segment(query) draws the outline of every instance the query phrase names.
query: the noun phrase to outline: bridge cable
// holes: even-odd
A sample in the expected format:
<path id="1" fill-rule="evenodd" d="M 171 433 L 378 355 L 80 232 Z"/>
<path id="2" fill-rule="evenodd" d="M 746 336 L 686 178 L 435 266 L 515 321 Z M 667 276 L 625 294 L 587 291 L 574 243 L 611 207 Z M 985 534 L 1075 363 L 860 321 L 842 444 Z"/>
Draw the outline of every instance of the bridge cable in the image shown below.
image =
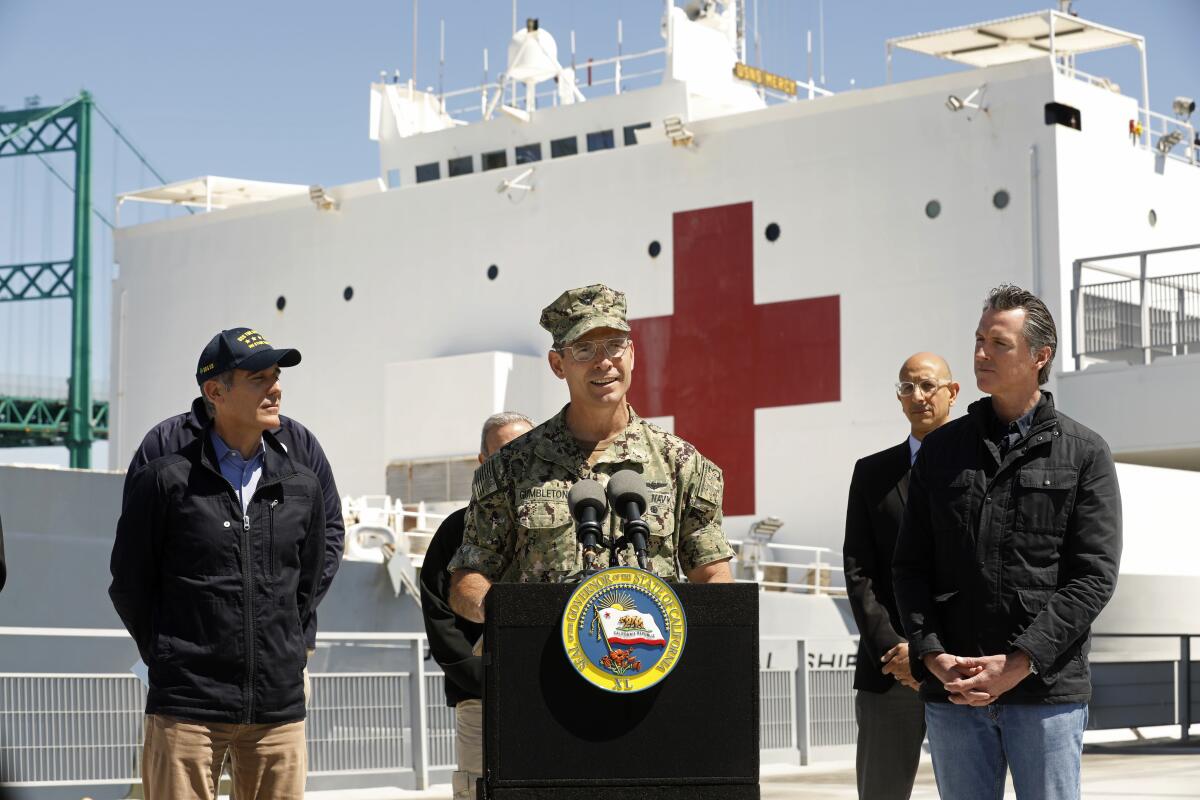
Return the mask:
<path id="1" fill-rule="evenodd" d="M 97 112 L 109 126 L 117 137 L 126 145 L 146 168 L 164 185 L 170 182 L 152 166 L 148 160 L 97 102 L 93 99 L 93 106 Z M 185 207 L 189 214 L 194 214 L 196 209 L 186 206 Z"/>

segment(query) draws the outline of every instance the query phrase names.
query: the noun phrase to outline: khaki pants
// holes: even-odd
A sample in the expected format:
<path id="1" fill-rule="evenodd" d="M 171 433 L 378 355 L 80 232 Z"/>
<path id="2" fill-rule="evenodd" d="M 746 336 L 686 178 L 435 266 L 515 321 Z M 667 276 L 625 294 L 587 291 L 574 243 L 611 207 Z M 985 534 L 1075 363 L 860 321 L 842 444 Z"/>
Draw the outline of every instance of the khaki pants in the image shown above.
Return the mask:
<path id="1" fill-rule="evenodd" d="M 471 800 L 476 797 L 477 780 L 482 776 L 482 702 L 477 699 L 461 700 L 455 707 L 456 725 L 456 746 L 458 769 L 452 776 L 453 800 Z"/>
<path id="2" fill-rule="evenodd" d="M 270 724 L 207 723 L 190 721 L 162 715 L 146 715 L 142 775 L 145 800 L 215 800 L 223 763 L 227 755 L 231 761 L 234 796 L 239 800 L 299 800 L 303 797 L 307 768 L 304 721 Z"/>

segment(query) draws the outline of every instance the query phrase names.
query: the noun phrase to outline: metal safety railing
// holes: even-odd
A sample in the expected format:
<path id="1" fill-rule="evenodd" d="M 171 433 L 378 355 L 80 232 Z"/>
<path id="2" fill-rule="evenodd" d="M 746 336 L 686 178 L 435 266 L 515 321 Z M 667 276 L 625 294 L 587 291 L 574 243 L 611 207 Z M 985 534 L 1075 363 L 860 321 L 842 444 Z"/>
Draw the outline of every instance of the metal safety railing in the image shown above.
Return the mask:
<path id="1" fill-rule="evenodd" d="M 145 688 L 133 675 L 91 674 L 0 674 L 0 773 L 4 780 L 20 785 L 128 784 L 131 776 L 140 774 Z"/>
<path id="2" fill-rule="evenodd" d="M 410 675 L 406 673 L 353 673 L 349 674 L 312 674 L 306 729 L 309 771 L 311 775 L 350 773 L 396 772 L 413 767 L 411 742 L 413 723 L 407 716 L 411 708 L 408 688 Z"/>
<path id="3" fill-rule="evenodd" d="M 433 673 L 426 675 L 426 699 L 428 755 L 429 764 L 431 769 L 447 768 L 452 769 L 457 765 L 456 748 L 456 719 L 455 710 L 445 704 L 444 693 L 445 678 L 443 674 Z"/>
<path id="4" fill-rule="evenodd" d="M 1096 361 L 1119 361 L 1148 364 L 1160 357 L 1182 355 L 1200 351 L 1200 271 L 1156 276 L 1148 274 L 1149 257 L 1163 254 L 1184 255 L 1189 251 L 1196 251 L 1196 261 L 1200 266 L 1200 244 L 1080 259 L 1074 262 L 1074 284 L 1072 292 L 1073 348 L 1076 370 Z M 1137 260 L 1137 275 L 1120 280 L 1083 284 L 1084 271 L 1126 275 L 1108 262 Z"/>
<path id="5" fill-rule="evenodd" d="M 425 641 L 420 634 L 339 634 L 320 635 L 322 640 L 389 642 L 396 661 L 408 669 L 395 672 L 313 673 L 306 725 L 310 776 L 326 779 L 345 776 L 360 785 L 375 774 L 380 785 L 410 784 L 420 789 L 429 785 L 431 772 L 455 768 L 455 712 L 444 705 L 443 674 L 425 671 Z M 0 781 L 5 785 L 31 787 L 137 784 L 140 780 L 146 690 L 133 674 L 57 673 L 0 673 Z M 807 764 L 813 748 L 854 743 L 852 676 L 853 661 L 830 668 L 808 660 L 805 641 L 799 642 L 797 667 L 760 670 L 760 743 L 764 753 Z M 125 632 L 106 629 L 63 629 L 61 637 L 117 638 Z M 49 635 L 48 630 L 2 629 L 0 636 Z M 852 638 L 841 644 L 853 648 Z"/>

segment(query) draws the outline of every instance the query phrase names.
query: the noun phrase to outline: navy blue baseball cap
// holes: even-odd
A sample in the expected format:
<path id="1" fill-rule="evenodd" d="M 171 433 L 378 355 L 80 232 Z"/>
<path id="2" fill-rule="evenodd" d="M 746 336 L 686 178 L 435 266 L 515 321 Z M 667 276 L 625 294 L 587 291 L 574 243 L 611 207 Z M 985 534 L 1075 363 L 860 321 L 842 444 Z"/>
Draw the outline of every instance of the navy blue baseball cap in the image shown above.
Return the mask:
<path id="1" fill-rule="evenodd" d="M 281 367 L 295 366 L 302 360 L 299 350 L 288 348 L 273 348 L 261 333 L 253 329 L 240 327 L 222 331 L 213 337 L 200 354 L 196 376 L 198 384 L 202 385 L 207 380 L 232 369 L 240 369 L 257 372 L 276 364 Z"/>

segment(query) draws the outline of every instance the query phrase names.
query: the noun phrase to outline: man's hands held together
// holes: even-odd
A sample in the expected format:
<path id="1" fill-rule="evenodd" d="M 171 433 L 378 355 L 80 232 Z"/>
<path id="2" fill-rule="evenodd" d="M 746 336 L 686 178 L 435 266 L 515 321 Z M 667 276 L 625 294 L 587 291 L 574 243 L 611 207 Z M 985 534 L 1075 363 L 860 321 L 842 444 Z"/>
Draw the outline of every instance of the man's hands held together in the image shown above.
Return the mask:
<path id="1" fill-rule="evenodd" d="M 883 663 L 882 672 L 890 675 L 903 685 L 915 691 L 919 690 L 920 685 L 912 675 L 909 657 L 909 646 L 907 642 L 900 642 L 887 651 L 880 659 Z"/>
<path id="2" fill-rule="evenodd" d="M 1006 655 L 996 655 L 980 657 L 962 657 L 944 653 L 928 654 L 924 656 L 923 663 L 930 672 L 941 681 L 953 703 L 962 705 L 983 706 L 990 704 L 1025 679 L 1032 672 L 1029 657 L 1024 651 L 1016 650 Z"/>

